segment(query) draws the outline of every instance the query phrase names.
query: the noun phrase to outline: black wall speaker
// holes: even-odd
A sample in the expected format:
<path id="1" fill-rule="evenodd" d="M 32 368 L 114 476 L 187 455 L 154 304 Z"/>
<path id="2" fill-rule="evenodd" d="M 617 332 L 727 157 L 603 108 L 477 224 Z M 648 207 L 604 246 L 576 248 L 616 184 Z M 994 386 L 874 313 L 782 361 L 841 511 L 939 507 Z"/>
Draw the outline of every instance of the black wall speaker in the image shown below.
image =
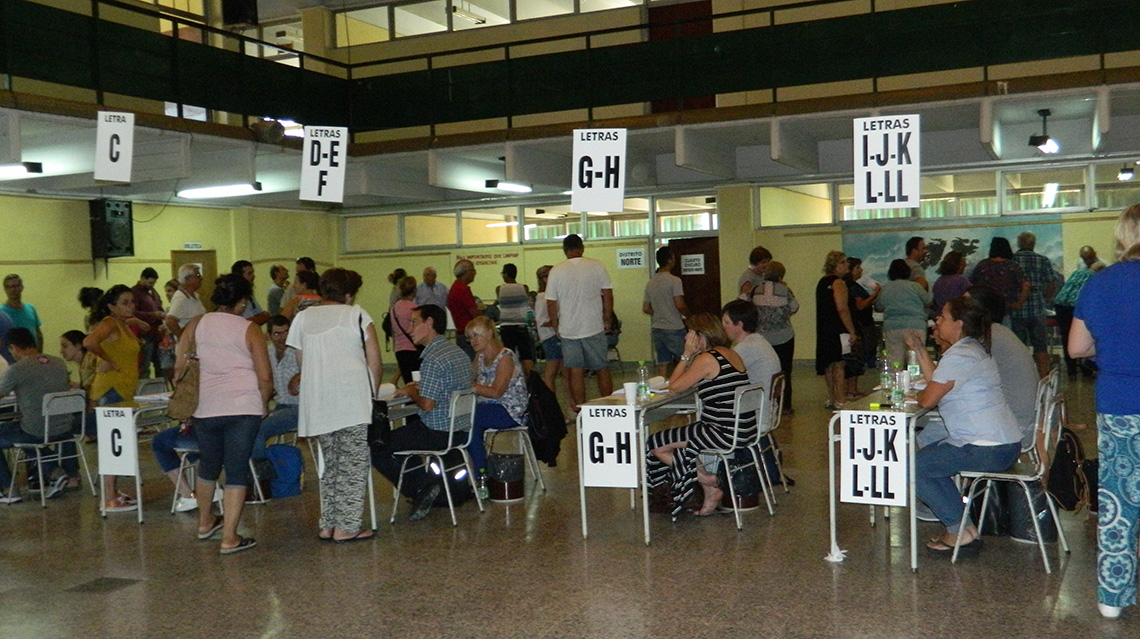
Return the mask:
<path id="1" fill-rule="evenodd" d="M 228 26 L 256 26 L 258 23 L 258 15 L 257 0 L 222 0 L 223 25 Z"/>
<path id="2" fill-rule="evenodd" d="M 125 200 L 96 199 L 89 202 L 89 213 L 91 230 L 92 258 L 128 257 L 134 255 L 132 209 L 132 202 Z"/>

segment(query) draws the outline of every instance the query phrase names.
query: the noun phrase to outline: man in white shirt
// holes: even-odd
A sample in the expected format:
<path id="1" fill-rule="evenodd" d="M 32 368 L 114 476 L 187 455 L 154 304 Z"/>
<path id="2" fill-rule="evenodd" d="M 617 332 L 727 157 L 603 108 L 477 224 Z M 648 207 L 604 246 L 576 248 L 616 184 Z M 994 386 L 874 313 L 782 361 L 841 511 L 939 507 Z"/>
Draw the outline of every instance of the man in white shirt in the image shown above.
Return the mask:
<path id="1" fill-rule="evenodd" d="M 583 257 L 584 247 L 581 237 L 572 233 L 563 239 L 563 250 L 567 259 L 553 268 L 550 272 L 546 293 L 546 300 L 553 329 L 561 339 L 564 364 L 569 372 L 569 388 L 574 412 L 586 399 L 584 374 L 586 369 L 596 372 L 600 395 L 605 396 L 612 394 L 612 379 L 607 367 L 607 352 L 606 333 L 611 330 L 613 303 L 612 285 L 604 266 L 596 260 Z"/>
<path id="2" fill-rule="evenodd" d="M 198 298 L 197 292 L 202 283 L 201 266 L 191 263 L 182 265 L 179 269 L 177 278 L 179 285 L 179 289 L 172 297 L 164 322 L 171 334 L 180 338 L 183 328 L 195 317 L 205 314 L 206 310 Z"/>
<path id="3" fill-rule="evenodd" d="M 659 267 L 646 286 L 642 309 L 644 313 L 652 316 L 651 325 L 651 333 L 658 375 L 667 377 L 670 364 L 676 362 L 684 353 L 685 326 L 684 315 L 687 311 L 684 297 L 682 280 L 671 273 L 675 258 L 670 247 L 662 246 L 656 253 L 656 260 Z"/>

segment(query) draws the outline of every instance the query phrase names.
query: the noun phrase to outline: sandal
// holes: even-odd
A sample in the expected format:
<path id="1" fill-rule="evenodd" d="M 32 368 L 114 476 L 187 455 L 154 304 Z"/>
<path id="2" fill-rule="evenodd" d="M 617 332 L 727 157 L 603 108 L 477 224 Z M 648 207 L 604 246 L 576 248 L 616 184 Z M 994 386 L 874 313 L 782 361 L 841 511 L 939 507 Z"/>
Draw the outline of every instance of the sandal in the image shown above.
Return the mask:
<path id="1" fill-rule="evenodd" d="M 138 508 L 137 504 L 126 500 L 120 495 L 105 503 L 104 508 L 104 513 L 113 513 L 133 511 Z"/>
<path id="2" fill-rule="evenodd" d="M 212 525 L 207 531 L 198 530 L 197 535 L 199 540 L 204 541 L 209 539 L 223 528 L 223 516 L 216 516 Z"/>
<path id="3" fill-rule="evenodd" d="M 257 543 L 255 539 L 251 538 L 243 538 L 236 546 L 227 548 L 228 547 L 220 547 L 219 554 L 224 555 L 228 555 L 238 553 L 253 548 Z"/>
<path id="4" fill-rule="evenodd" d="M 365 529 L 366 530 L 361 530 L 357 533 L 348 537 L 342 538 L 331 538 L 334 543 L 341 544 L 374 539 L 375 535 L 373 531 Z"/>

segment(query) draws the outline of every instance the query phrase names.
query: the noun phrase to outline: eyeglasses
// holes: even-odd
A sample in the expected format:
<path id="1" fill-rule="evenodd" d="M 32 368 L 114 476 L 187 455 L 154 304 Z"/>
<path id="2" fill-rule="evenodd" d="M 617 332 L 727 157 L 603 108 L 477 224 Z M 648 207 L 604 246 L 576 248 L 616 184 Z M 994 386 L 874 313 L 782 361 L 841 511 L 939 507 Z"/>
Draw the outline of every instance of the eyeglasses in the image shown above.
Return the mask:
<path id="1" fill-rule="evenodd" d="M 287 334 L 289 330 L 290 329 L 286 328 L 284 329 L 276 330 L 276 329 L 271 332 L 272 337 L 273 336 L 277 336 Z"/>

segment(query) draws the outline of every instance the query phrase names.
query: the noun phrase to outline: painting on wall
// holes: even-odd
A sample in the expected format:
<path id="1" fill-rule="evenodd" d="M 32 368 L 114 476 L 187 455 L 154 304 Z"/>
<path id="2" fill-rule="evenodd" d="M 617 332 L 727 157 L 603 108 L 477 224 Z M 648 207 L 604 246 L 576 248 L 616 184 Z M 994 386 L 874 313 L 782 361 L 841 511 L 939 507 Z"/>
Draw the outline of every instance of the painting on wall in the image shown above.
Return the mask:
<path id="1" fill-rule="evenodd" d="M 1063 272 L 1063 261 L 1061 223 L 1046 224 L 1036 224 L 1026 229 L 1014 226 L 986 227 L 981 226 L 937 229 L 928 229 L 920 233 L 927 243 L 927 256 L 922 265 L 926 272 L 928 281 L 932 283 L 938 278 L 937 269 L 943 257 L 951 251 L 958 251 L 964 254 L 967 261 L 966 274 L 969 275 L 976 264 L 988 256 L 991 240 L 995 237 L 1005 237 L 1017 252 L 1017 235 L 1024 230 L 1031 230 L 1036 236 L 1035 251 L 1049 258 L 1055 271 Z M 863 259 L 864 274 L 881 283 L 887 281 L 887 271 L 892 260 L 905 258 L 905 243 L 914 233 L 902 231 L 844 234 L 843 249 L 848 256 Z"/>

